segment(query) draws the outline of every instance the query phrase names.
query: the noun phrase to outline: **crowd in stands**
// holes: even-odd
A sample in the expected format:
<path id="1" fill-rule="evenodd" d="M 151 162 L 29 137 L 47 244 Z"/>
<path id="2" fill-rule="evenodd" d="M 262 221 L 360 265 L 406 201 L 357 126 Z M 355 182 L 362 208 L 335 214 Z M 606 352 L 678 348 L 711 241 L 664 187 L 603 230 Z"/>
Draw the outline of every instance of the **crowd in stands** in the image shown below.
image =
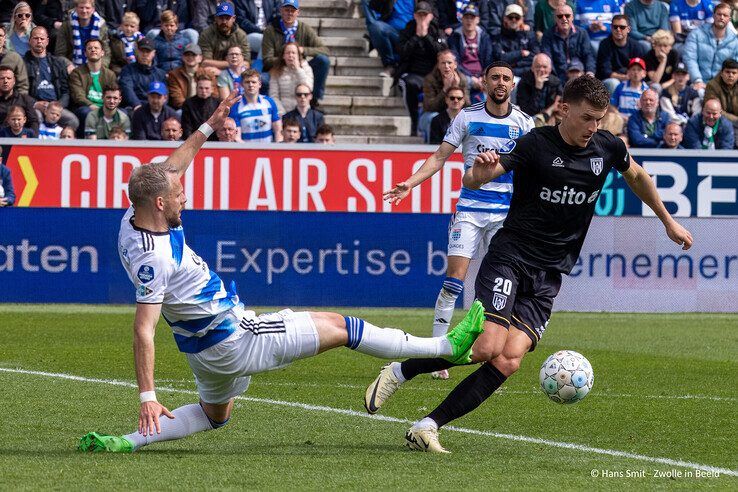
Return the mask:
<path id="1" fill-rule="evenodd" d="M 320 108 L 331 63 L 326 45 L 314 29 L 300 19 L 299 0 L 97 0 L 0 0 L 0 138 L 177 140 L 188 137 L 231 91 L 239 91 L 244 98 L 233 108 L 230 122 L 210 140 L 262 142 L 333 142 L 333 136 Z M 562 87 L 570 79 L 587 73 L 602 79 L 612 94 L 611 107 L 601 125 L 636 147 L 669 147 L 699 149 L 735 148 L 734 126 L 738 125 L 738 14 L 733 3 L 717 3 L 710 0 L 536 0 L 360 0 L 370 42 L 383 64 L 380 76 L 394 78 L 408 108 L 412 133 L 431 143 L 439 143 L 452 119 L 463 107 L 486 99 L 482 71 L 491 61 L 502 60 L 511 64 L 517 82 L 512 100 L 541 126 L 559 122 Z"/>

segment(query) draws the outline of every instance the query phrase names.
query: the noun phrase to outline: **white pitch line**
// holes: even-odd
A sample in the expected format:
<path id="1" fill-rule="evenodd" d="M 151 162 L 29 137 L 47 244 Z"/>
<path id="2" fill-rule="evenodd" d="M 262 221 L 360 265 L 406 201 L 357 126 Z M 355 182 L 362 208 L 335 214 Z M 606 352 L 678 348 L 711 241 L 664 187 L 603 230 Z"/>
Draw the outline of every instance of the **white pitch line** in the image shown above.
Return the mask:
<path id="1" fill-rule="evenodd" d="M 562 442 L 526 436 L 509 434 L 451 426 L 445 426 L 445 430 L 480 436 L 486 436 L 532 444 L 536 444 L 565 449 L 648 462 L 671 466 L 694 469 L 731 476 L 738 477 L 738 470 L 735 470 L 668 458 L 656 457 L 621 451 L 594 447 L 574 443 Z M 381 415 L 371 415 L 353 410 L 296 402 L 240 396 L 235 399 L 252 402 L 267 404 L 313 411 L 326 412 L 394 423 L 412 424 L 411 420 Z M 137 388 L 137 384 L 125 381 L 91 378 L 62 373 L 57 373 L 0 367 L 0 372 L 39 376 L 81 382 L 105 384 L 133 388 Z M 157 387 L 157 391 L 193 395 L 197 395 L 196 391 L 164 387 Z"/>

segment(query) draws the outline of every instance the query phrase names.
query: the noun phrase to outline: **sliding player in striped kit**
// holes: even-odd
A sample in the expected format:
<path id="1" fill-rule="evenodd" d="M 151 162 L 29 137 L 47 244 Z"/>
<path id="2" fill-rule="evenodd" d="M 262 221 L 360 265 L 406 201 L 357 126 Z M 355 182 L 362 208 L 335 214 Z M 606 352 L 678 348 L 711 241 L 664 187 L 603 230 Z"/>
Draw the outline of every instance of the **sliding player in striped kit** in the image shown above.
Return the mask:
<path id="1" fill-rule="evenodd" d="M 181 180 L 189 164 L 208 137 L 223 125 L 231 107 L 241 98 L 234 91 L 201 127 L 163 163 L 140 166 L 132 172 L 128 189 L 132 205 L 121 220 L 118 246 L 121 261 L 135 288 L 137 302 L 134 323 L 134 360 L 141 402 L 137 430 L 124 436 L 89 433 L 80 440 L 79 449 L 85 451 L 130 452 L 155 442 L 179 439 L 198 432 L 219 428 L 228 423 L 235 397 L 247 390 L 252 374 L 284 367 L 295 360 L 312 356 L 329 349 L 343 346 L 377 357 L 445 357 L 457 363 L 470 362 L 471 346 L 482 330 L 484 315 L 481 303 L 476 303 L 462 322 L 445 337 L 419 338 L 392 328 L 379 328 L 359 318 L 324 312 L 294 312 L 288 309 L 258 316 L 244 307 L 232 283 L 229 288 L 186 243 L 180 216 L 186 201 Z M 156 400 L 154 374 L 154 331 L 161 314 L 170 326 L 179 350 L 184 353 L 195 378 L 200 401 L 170 411 Z"/>
<path id="2" fill-rule="evenodd" d="M 495 61 L 486 68 L 484 78 L 487 95 L 487 100 L 463 109 L 452 122 L 440 146 L 410 178 L 384 193 L 384 199 L 397 204 L 409 194 L 411 190 L 438 172 L 458 147 L 462 147 L 465 169 L 471 167 L 477 154 L 488 151 L 503 149 L 515 139 L 530 131 L 534 125 L 532 119 L 509 101 L 514 86 L 512 69 L 508 63 Z M 449 226 L 448 261 L 446 276 L 436 302 L 433 329 L 433 336 L 440 336 L 446 333 L 471 260 L 477 252 L 486 253 L 491 238 L 501 227 L 509 209 L 510 199 L 512 195 L 512 174 L 505 174 L 475 191 L 463 187 Z M 448 379 L 448 370 L 431 373 L 435 378 Z M 370 401 L 367 407 L 371 411 Z"/>

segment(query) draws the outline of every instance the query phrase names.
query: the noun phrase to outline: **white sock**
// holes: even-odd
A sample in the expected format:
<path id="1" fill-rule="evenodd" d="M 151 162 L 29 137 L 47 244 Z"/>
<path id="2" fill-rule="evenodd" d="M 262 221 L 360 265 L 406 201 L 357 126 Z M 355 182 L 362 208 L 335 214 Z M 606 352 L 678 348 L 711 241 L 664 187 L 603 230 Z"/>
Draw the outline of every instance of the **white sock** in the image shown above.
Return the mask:
<path id="1" fill-rule="evenodd" d="M 406 382 L 406 377 L 405 379 L 404 375 L 401 370 L 401 363 L 399 362 L 393 362 L 390 364 L 391 370 L 392 368 L 393 373 L 399 382 L 402 383 Z"/>
<path id="2" fill-rule="evenodd" d="M 380 328 L 358 318 L 350 317 L 345 317 L 349 336 L 348 347 L 363 353 L 377 357 L 391 359 L 404 357 L 431 358 L 452 355 L 452 349 L 447 337 L 423 338 L 410 335 L 398 329 L 390 328 Z"/>
<path id="3" fill-rule="evenodd" d="M 413 427 L 425 429 L 433 429 L 437 430 L 438 429 L 438 425 L 437 424 L 434 420 L 429 417 L 425 417 L 419 421 L 414 424 Z"/>
<path id="4" fill-rule="evenodd" d="M 456 301 L 463 288 L 463 281 L 452 277 L 446 277 L 444 281 L 443 286 L 438 295 L 435 307 L 433 330 L 433 337 L 444 336 L 448 331 L 454 310 Z"/>
<path id="5" fill-rule="evenodd" d="M 195 433 L 212 429 L 210 422 L 202 407 L 198 404 L 189 404 L 171 411 L 175 418 L 171 419 L 165 416 L 160 416 L 160 425 L 161 433 L 152 435 L 141 435 L 138 431 L 123 436 L 134 443 L 134 450 L 152 443 L 180 439 Z"/>

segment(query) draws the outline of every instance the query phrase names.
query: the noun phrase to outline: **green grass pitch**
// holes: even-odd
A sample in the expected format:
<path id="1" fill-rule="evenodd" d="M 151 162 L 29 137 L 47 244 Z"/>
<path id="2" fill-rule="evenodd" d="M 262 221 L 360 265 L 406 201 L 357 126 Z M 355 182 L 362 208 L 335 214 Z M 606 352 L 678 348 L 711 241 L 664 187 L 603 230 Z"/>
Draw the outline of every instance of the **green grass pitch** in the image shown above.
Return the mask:
<path id="1" fill-rule="evenodd" d="M 410 452 L 403 447 L 403 435 L 410 422 L 428 413 L 473 367 L 454 369 L 450 381 L 435 381 L 424 375 L 404 385 L 382 410 L 383 420 L 363 415 L 363 393 L 384 362 L 343 348 L 298 362 L 285 369 L 254 376 L 250 390 L 237 403 L 230 425 L 178 441 L 154 445 L 132 455 L 83 454 L 75 451 L 76 442 L 85 432 L 129 433 L 136 424 L 138 407 L 131 350 L 133 308 L 108 306 L 0 305 L 0 386 L 3 394 L 0 433 L 0 489 L 221 489 L 264 490 L 347 489 L 351 490 L 612 489 L 617 487 L 738 490 L 738 315 L 673 314 L 657 315 L 556 313 L 538 349 L 527 356 L 520 371 L 480 408 L 440 432 L 441 443 L 453 452 L 442 456 Z M 591 361 L 596 375 L 593 390 L 583 402 L 572 406 L 554 405 L 538 388 L 538 367 L 550 353 L 563 348 L 580 351 Z M 193 378 L 163 321 L 157 331 L 156 373 L 158 398 L 171 409 L 196 400 Z M 383 326 L 395 326 L 418 335 L 429 335 L 432 310 L 341 309 Z"/>

